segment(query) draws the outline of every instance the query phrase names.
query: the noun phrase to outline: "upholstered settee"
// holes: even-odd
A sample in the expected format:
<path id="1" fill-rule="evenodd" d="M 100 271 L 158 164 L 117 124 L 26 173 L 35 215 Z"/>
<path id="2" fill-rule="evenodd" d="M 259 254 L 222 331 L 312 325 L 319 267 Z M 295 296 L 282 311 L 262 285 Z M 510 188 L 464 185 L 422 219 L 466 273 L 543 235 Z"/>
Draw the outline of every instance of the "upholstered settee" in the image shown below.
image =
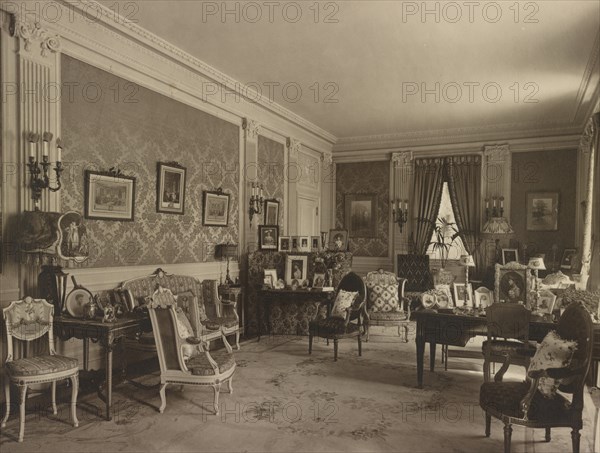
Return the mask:
<path id="1" fill-rule="evenodd" d="M 211 288 L 217 288 L 216 281 L 212 280 L 201 281 L 195 277 L 168 273 L 158 268 L 153 274 L 124 281 L 115 291 L 124 294 L 128 300 L 128 304 L 132 306 L 143 306 L 159 287 L 169 289 L 176 297 L 178 306 L 184 311 L 192 326 L 195 335 L 209 343 L 213 340 L 221 338 L 225 335 L 236 334 L 236 344 L 239 350 L 239 319 L 237 314 L 235 302 L 221 301 Z M 141 343 L 154 346 L 154 337 L 150 334 L 139 339 Z"/>

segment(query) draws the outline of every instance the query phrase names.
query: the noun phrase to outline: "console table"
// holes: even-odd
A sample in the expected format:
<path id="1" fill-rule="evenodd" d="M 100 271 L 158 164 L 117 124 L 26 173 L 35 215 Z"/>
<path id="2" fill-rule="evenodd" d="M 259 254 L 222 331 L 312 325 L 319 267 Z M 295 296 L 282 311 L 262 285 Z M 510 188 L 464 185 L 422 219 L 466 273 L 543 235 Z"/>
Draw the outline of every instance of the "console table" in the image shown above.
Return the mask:
<path id="1" fill-rule="evenodd" d="M 53 321 L 54 334 L 63 340 L 67 340 L 71 338 L 83 339 L 83 369 L 88 372 L 89 360 L 89 341 L 98 342 L 105 351 L 105 395 L 102 394 L 100 385 L 98 389 L 98 396 L 106 405 L 106 420 L 112 420 L 112 387 L 113 351 L 116 345 L 125 337 L 134 337 L 140 333 L 152 331 L 151 323 L 148 316 L 141 315 L 135 316 L 131 315 L 117 319 L 114 323 L 103 323 L 101 319 L 86 320 L 67 317 L 55 317 Z"/>
<path id="2" fill-rule="evenodd" d="M 327 303 L 327 313 L 330 314 L 333 300 L 335 295 L 335 291 L 319 291 L 304 289 L 305 290 L 277 289 L 259 289 L 257 292 L 258 299 L 257 308 L 257 319 L 261 320 L 263 315 L 266 322 L 267 332 L 270 336 L 272 330 L 271 319 L 271 306 L 273 302 L 287 303 L 294 302 L 301 302 L 308 303 L 310 302 Z M 258 342 L 262 333 L 262 323 L 259 322 L 258 329 Z"/>

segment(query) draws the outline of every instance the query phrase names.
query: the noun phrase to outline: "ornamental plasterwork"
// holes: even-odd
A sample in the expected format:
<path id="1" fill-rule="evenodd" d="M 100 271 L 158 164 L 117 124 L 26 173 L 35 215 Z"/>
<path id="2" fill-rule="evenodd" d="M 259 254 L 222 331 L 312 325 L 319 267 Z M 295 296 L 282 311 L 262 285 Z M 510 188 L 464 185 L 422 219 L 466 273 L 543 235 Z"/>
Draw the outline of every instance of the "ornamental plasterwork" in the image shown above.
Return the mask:
<path id="1" fill-rule="evenodd" d="M 580 141 L 579 149 L 582 153 L 587 154 L 591 151 L 591 144 L 594 133 L 600 125 L 600 118 L 598 122 L 594 121 L 594 115 L 589 120 Z M 600 113 L 596 113 L 595 115 L 600 115 Z"/>
<path id="2" fill-rule="evenodd" d="M 259 123 L 255 121 L 250 119 L 244 118 L 242 124 L 243 128 L 246 132 L 246 138 L 256 140 L 258 137 L 260 130 L 260 125 Z"/>
<path id="3" fill-rule="evenodd" d="M 18 14 L 14 14 L 13 36 L 20 38 L 24 43 L 24 49 L 28 52 L 32 52 L 32 44 L 39 41 L 40 42 L 41 56 L 45 57 L 50 53 L 55 53 L 60 51 L 61 45 L 59 35 L 54 35 L 50 36 L 45 28 L 43 28 L 39 22 L 33 22 L 25 20 Z"/>
<path id="4" fill-rule="evenodd" d="M 413 158 L 413 154 L 412 151 L 406 151 L 400 152 L 393 153 L 391 159 L 394 165 L 394 168 L 397 168 L 401 166 L 410 166 Z"/>
<path id="5" fill-rule="evenodd" d="M 298 155 L 301 149 L 301 143 L 299 140 L 292 138 L 288 138 L 286 143 L 289 150 L 290 156 L 291 158 L 296 159 L 298 158 Z"/>
<path id="6" fill-rule="evenodd" d="M 510 154 L 509 144 L 504 144 L 502 145 L 496 145 L 484 146 L 484 155 L 488 161 L 503 161 L 507 159 Z"/>
<path id="7" fill-rule="evenodd" d="M 332 154 L 328 153 L 323 153 L 320 158 L 321 161 L 324 166 L 331 166 L 333 162 L 333 158 Z"/>

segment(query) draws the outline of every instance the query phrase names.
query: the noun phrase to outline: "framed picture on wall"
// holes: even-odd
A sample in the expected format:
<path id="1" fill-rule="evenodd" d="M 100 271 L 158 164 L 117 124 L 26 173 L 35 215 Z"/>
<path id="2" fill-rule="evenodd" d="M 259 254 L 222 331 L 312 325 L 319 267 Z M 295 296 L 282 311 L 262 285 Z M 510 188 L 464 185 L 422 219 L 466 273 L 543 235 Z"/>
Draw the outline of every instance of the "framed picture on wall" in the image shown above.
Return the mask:
<path id="1" fill-rule="evenodd" d="M 228 226 L 228 215 L 229 211 L 230 195 L 225 193 L 220 188 L 215 191 L 203 191 L 203 211 L 202 222 L 204 226 Z"/>
<path id="2" fill-rule="evenodd" d="M 157 212 L 184 215 L 185 195 L 186 168 L 175 162 L 166 163 L 158 162 L 157 167 Z"/>
<path id="3" fill-rule="evenodd" d="M 291 251 L 291 244 L 290 237 L 286 236 L 283 236 L 279 237 L 279 246 L 278 251 L 283 252 L 287 252 Z"/>
<path id="4" fill-rule="evenodd" d="M 299 239 L 299 247 L 298 251 L 301 252 L 310 252 L 311 250 L 310 236 L 300 236 Z"/>
<path id="5" fill-rule="evenodd" d="M 320 243 L 321 241 L 319 236 L 311 236 L 311 249 L 310 251 L 314 253 L 319 252 L 320 248 Z"/>
<path id="6" fill-rule="evenodd" d="M 279 230 L 278 226 L 272 225 L 259 225 L 259 250 L 270 250 L 277 251 L 279 242 Z"/>
<path id="7" fill-rule="evenodd" d="M 264 203 L 264 225 L 279 225 L 279 201 L 272 199 L 267 199 Z"/>
<path id="8" fill-rule="evenodd" d="M 527 231 L 558 231 L 558 202 L 559 196 L 558 192 L 531 192 L 527 194 L 527 205 L 526 209 L 527 217 Z"/>
<path id="9" fill-rule="evenodd" d="M 377 194 L 345 194 L 345 226 L 350 237 L 376 237 L 377 233 L 376 227 L 377 223 Z"/>
<path id="10" fill-rule="evenodd" d="M 85 195 L 85 219 L 130 221 L 134 221 L 135 201 L 135 190 L 136 178 L 122 175 L 118 172 L 99 172 L 90 170 L 86 170 L 84 183 Z"/>
<path id="11" fill-rule="evenodd" d="M 564 270 L 572 270 L 577 267 L 578 250 L 575 248 L 571 248 L 569 249 L 565 249 L 563 253 L 560 267 Z"/>

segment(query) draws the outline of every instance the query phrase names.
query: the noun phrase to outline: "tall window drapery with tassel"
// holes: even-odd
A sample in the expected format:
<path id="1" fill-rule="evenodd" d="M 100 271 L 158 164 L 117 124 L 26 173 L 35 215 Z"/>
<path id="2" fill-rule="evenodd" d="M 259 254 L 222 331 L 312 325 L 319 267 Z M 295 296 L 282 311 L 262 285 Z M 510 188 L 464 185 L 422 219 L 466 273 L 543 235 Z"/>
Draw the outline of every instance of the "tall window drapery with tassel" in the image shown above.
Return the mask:
<path id="1" fill-rule="evenodd" d="M 413 206 L 413 226 L 412 237 L 416 254 L 426 255 L 438 216 L 444 182 L 447 183 L 457 228 L 461 239 L 467 252 L 473 256 L 477 267 L 481 261 L 479 254 L 481 207 L 481 157 L 476 155 L 416 159 L 414 165 Z"/>

